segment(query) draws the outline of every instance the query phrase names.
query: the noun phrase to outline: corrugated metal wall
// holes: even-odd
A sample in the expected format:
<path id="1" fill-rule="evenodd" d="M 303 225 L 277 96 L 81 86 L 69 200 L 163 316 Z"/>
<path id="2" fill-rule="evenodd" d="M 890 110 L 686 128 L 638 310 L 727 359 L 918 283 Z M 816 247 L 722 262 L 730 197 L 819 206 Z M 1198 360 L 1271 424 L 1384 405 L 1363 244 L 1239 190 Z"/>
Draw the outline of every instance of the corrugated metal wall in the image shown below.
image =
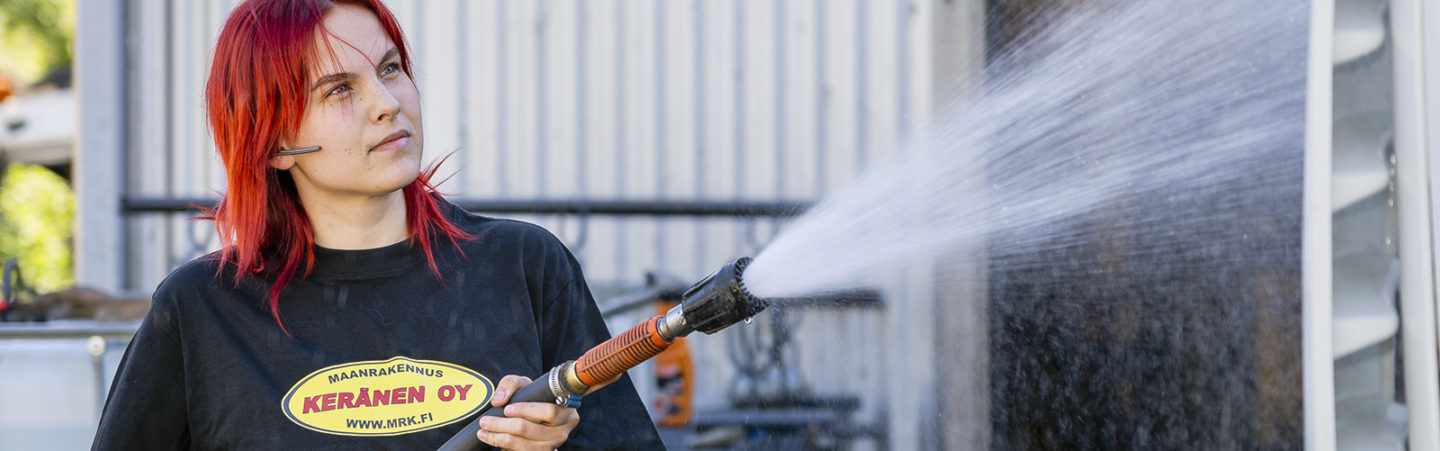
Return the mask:
<path id="1" fill-rule="evenodd" d="M 921 126 L 945 87 L 966 85 L 983 38 L 982 1 L 916 0 L 483 0 L 388 0 L 411 40 L 423 105 L 428 159 L 454 152 L 439 172 L 454 177 L 440 188 L 450 195 L 474 199 L 727 200 L 813 200 L 852 179 L 867 162 L 894 150 L 905 135 Z M 90 166 L 108 164 L 111 137 L 118 136 L 120 180 L 90 167 L 91 187 L 117 187 L 125 197 L 211 198 L 224 189 L 223 174 L 206 131 L 202 95 L 212 44 L 234 0 L 131 0 L 125 3 L 123 63 L 94 56 L 89 67 L 124 67 L 124 93 L 111 93 L 98 77 L 90 89 L 95 99 L 119 98 L 126 116 L 120 130 L 92 130 L 81 153 Z M 889 446 L 904 449 L 935 447 L 941 413 L 981 426 L 959 403 L 983 419 L 984 405 L 969 397 L 954 402 L 937 393 L 936 362 L 983 369 L 983 361 L 935 354 L 943 329 L 983 323 L 983 312 L 937 310 L 932 283 L 925 271 L 893 274 L 901 288 L 886 295 L 898 306 L 880 311 L 808 310 L 797 322 L 797 365 L 820 394 L 852 394 L 861 397 L 860 421 L 889 421 Z M 520 217 L 549 228 L 577 253 L 593 287 L 637 286 L 650 270 L 692 281 L 733 257 L 756 254 L 781 224 L 773 219 L 577 216 Z M 79 253 L 89 256 L 76 267 L 81 282 L 108 289 L 148 292 L 175 266 L 218 247 L 210 223 L 190 220 L 191 214 L 124 213 L 108 188 L 83 189 Z M 699 373 L 695 379 L 697 408 L 723 408 L 734 369 L 725 360 L 727 339 L 693 340 Z M 983 443 L 984 428 L 975 434 L 945 439 L 955 443 Z M 85 116 L 103 127 L 106 115 Z"/>
<path id="2" fill-rule="evenodd" d="M 922 121 L 928 107 L 930 38 L 926 2 L 870 0 L 736 1 L 594 1 L 572 0 L 510 1 L 393 0 L 388 3 L 409 33 L 423 102 L 428 160 L 456 151 L 440 171 L 454 176 L 441 190 L 453 195 L 481 199 L 809 200 L 850 179 L 869 158 L 892 150 L 898 137 Z M 204 197 L 224 189 L 223 175 L 206 129 L 202 93 L 214 40 L 234 0 L 187 1 L 131 1 L 129 11 L 127 194 L 138 196 Z M 685 278 L 702 275 L 727 258 L 754 253 L 775 229 L 769 220 L 624 218 L 604 217 L 527 217 L 551 229 L 575 249 L 595 283 L 638 283 L 646 271 L 659 270 Z M 218 246 L 207 223 L 144 214 L 130 220 L 127 286 L 148 291 L 174 266 Z"/>

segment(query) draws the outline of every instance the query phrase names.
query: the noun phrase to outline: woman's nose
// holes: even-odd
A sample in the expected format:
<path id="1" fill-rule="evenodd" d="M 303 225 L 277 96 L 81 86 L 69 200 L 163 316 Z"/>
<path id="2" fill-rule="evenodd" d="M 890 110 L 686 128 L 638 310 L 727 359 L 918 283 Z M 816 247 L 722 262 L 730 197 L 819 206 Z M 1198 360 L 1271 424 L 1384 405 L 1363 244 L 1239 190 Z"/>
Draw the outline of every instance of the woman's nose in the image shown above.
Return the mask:
<path id="1" fill-rule="evenodd" d="M 400 111 L 400 102 L 391 90 L 393 88 L 386 83 L 378 81 L 372 85 L 376 87 L 369 97 L 372 99 L 369 106 L 369 116 L 377 123 L 381 123 L 394 120 L 395 115 Z"/>

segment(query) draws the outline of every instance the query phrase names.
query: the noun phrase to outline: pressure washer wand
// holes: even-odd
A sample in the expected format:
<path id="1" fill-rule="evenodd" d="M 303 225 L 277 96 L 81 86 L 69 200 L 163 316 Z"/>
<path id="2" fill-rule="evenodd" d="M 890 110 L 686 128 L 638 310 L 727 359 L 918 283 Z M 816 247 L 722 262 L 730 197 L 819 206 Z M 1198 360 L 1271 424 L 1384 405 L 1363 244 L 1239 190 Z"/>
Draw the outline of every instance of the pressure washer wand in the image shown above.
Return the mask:
<path id="1" fill-rule="evenodd" d="M 735 323 L 753 316 L 768 307 L 768 301 L 751 295 L 746 289 L 741 276 L 750 259 L 746 257 L 732 261 L 691 287 L 683 294 L 681 303 L 663 315 L 657 315 L 592 348 L 577 360 L 562 363 L 514 394 L 508 402 L 553 402 L 561 406 L 578 407 L 581 398 L 595 387 L 618 377 L 631 368 L 640 364 L 668 348 L 677 337 L 684 337 L 697 330 L 713 334 Z M 468 423 L 466 427 L 441 446 L 442 451 L 478 449 L 484 444 L 477 439 L 478 419 Z M 488 403 L 482 407 L 481 415 L 503 416 L 503 410 L 493 409 Z"/>

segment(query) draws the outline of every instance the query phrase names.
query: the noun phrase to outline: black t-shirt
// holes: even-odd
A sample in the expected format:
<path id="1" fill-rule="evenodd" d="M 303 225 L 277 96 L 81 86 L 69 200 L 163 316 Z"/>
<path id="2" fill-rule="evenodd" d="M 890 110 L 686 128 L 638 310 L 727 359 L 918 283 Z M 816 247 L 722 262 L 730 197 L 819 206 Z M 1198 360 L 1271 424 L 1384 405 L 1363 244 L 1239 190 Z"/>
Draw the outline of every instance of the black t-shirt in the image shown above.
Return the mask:
<path id="1" fill-rule="evenodd" d="M 280 330 L 265 302 L 272 278 L 247 277 L 236 287 L 232 265 L 221 268 L 213 254 L 178 267 L 157 289 L 150 311 L 127 349 L 109 395 L 95 441 L 96 449 L 435 449 L 456 433 L 493 392 L 493 384 L 508 373 L 535 377 L 610 337 L 575 259 L 553 235 L 533 224 L 474 216 L 448 203 L 441 204 L 447 218 L 478 239 L 460 242 L 459 251 L 443 238 L 434 245 L 441 278 L 436 277 L 420 250 L 407 241 L 377 249 L 354 251 L 315 249 L 316 264 L 308 277 L 295 279 L 280 295 L 280 313 L 293 338 Z M 587 396 L 578 412 L 582 420 L 565 445 L 565 449 L 663 449 L 656 432 L 628 377 Z"/>

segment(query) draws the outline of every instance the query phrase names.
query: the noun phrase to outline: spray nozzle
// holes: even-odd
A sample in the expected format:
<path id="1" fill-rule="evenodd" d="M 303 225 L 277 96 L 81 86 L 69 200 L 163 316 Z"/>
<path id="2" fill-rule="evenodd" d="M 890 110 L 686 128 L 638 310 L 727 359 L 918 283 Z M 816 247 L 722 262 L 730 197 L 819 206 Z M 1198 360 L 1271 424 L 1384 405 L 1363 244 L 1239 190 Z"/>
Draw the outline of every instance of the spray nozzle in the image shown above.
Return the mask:
<path id="1" fill-rule="evenodd" d="M 660 326 L 660 332 L 668 338 L 684 336 L 696 330 L 713 334 L 735 323 L 753 316 L 766 308 L 770 304 L 767 300 L 753 296 L 745 287 L 741 274 L 752 259 L 744 257 L 728 263 L 685 291 L 680 304 L 668 311 Z"/>

